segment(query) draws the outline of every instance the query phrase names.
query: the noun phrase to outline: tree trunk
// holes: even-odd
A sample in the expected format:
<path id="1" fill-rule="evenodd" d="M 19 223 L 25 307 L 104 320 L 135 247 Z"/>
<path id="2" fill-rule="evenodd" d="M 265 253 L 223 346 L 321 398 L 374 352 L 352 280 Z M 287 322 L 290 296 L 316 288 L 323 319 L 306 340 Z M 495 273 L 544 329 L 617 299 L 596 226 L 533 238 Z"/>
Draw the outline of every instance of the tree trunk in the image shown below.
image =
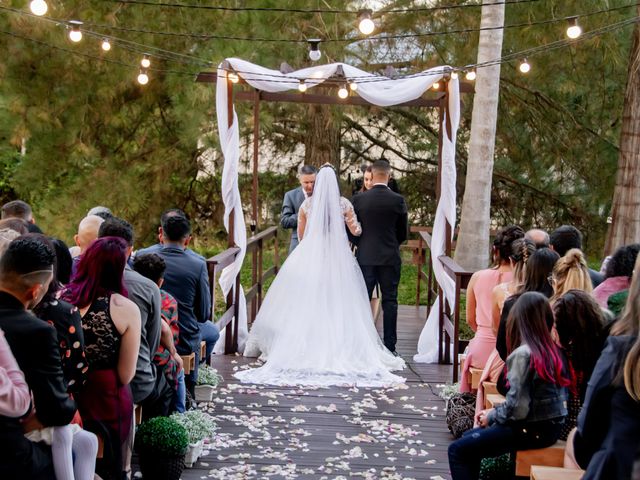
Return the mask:
<path id="1" fill-rule="evenodd" d="M 305 164 L 313 165 L 319 167 L 325 163 L 329 163 L 335 166 L 338 171 L 340 171 L 340 124 L 333 116 L 329 105 L 310 105 L 308 111 L 308 120 L 307 133 L 305 139 Z"/>
<path id="2" fill-rule="evenodd" d="M 610 255 L 618 247 L 632 243 L 637 243 L 640 239 L 640 26 L 635 24 L 628 69 L 628 76 L 625 94 L 620 141 L 620 149 L 612 209 L 612 222 L 609 227 L 604 251 L 605 255 Z"/>
<path id="3" fill-rule="evenodd" d="M 476 270 L 487 267 L 489 260 L 489 247 L 490 204 L 498 102 L 499 98 L 500 64 L 494 66 L 478 68 L 473 106 L 469 152 L 459 234 L 455 254 L 455 260 L 466 269 Z M 477 63 L 501 58 L 503 34 L 502 29 L 480 31 Z M 483 5 L 481 13 L 481 28 L 504 26 L 505 5 Z M 492 0 L 483 0 L 483 3 L 496 3 Z"/>

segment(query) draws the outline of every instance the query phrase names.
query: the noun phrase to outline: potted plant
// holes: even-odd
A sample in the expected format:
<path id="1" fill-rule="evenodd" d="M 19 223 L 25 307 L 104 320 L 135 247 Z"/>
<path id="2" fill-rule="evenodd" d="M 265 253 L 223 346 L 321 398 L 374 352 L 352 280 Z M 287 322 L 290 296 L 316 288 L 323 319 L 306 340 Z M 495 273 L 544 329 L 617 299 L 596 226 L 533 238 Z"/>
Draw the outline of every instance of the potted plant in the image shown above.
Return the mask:
<path id="1" fill-rule="evenodd" d="M 184 413 L 175 413 L 170 417 L 183 426 L 188 433 L 189 446 L 185 458 L 185 464 L 188 468 L 192 467 L 198 458 L 202 455 L 204 440 L 212 436 L 216 428 L 216 424 L 211 416 L 199 410 L 191 410 Z"/>
<path id="2" fill-rule="evenodd" d="M 189 441 L 187 430 L 173 418 L 165 417 L 157 417 L 145 421 L 138 427 L 135 438 L 136 449 L 139 455 L 140 468 L 144 478 L 156 480 L 179 480 L 184 468 L 184 459 Z"/>
<path id="3" fill-rule="evenodd" d="M 221 380 L 221 377 L 215 369 L 207 365 L 199 367 L 197 382 L 195 388 L 195 399 L 197 402 L 210 401 L 212 400 L 215 389 Z"/>

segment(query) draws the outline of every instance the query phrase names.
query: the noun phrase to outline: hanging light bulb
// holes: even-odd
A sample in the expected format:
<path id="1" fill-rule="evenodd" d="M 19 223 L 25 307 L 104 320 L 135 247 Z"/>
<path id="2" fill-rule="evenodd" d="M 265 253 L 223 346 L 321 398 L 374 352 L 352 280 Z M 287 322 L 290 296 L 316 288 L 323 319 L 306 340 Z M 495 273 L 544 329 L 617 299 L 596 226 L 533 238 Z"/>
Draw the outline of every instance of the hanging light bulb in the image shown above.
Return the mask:
<path id="1" fill-rule="evenodd" d="M 140 85 L 145 85 L 149 82 L 149 78 L 147 72 L 148 71 L 144 68 L 140 69 L 139 76 L 138 74 L 137 80 Z"/>
<path id="2" fill-rule="evenodd" d="M 349 92 L 345 84 L 342 84 L 339 89 L 338 91 L 338 95 L 340 99 L 345 99 L 349 96 Z"/>
<path id="3" fill-rule="evenodd" d="M 451 78 L 454 79 L 458 79 L 459 75 L 456 71 L 453 71 L 451 74 Z"/>
<path id="4" fill-rule="evenodd" d="M 358 26 L 359 30 L 362 34 L 367 35 L 372 34 L 375 28 L 375 25 L 372 19 L 372 11 L 369 9 L 365 9 L 360 11 L 358 16 L 359 20 Z"/>
<path id="5" fill-rule="evenodd" d="M 321 57 L 321 52 L 319 49 L 319 43 L 322 41 L 319 39 L 309 39 L 308 41 L 310 49 L 309 52 L 309 56 L 310 60 L 314 61 L 318 61 Z"/>
<path id="6" fill-rule="evenodd" d="M 71 26 L 71 31 L 69 32 L 69 36 L 70 40 L 76 43 L 80 42 L 82 40 L 83 36 L 83 35 L 80 29 L 82 22 L 74 20 L 68 21 Z"/>
<path id="7" fill-rule="evenodd" d="M 48 6 L 45 0 L 32 0 L 30 3 L 30 9 L 33 14 L 38 16 L 42 16 L 46 14 L 48 9 Z"/>
<path id="8" fill-rule="evenodd" d="M 467 72 L 465 76 L 466 80 L 470 81 L 474 81 L 476 78 L 476 72 L 473 70 L 471 70 Z"/>
<path id="9" fill-rule="evenodd" d="M 566 34 L 568 38 L 572 39 L 576 39 L 581 35 L 582 31 L 582 30 L 578 23 L 578 19 L 577 17 L 573 17 L 568 20 L 569 21 L 569 25 L 566 31 Z"/>
<path id="10" fill-rule="evenodd" d="M 440 84 L 439 82 L 435 82 L 434 84 L 433 82 L 432 89 L 434 90 L 438 90 L 440 88 Z"/>
<path id="11" fill-rule="evenodd" d="M 531 68 L 531 67 L 526 58 L 520 63 L 519 68 L 520 72 L 525 74 L 529 72 Z"/>
<path id="12" fill-rule="evenodd" d="M 150 57 L 148 54 L 144 54 L 142 59 L 140 63 L 142 67 L 146 69 L 150 67 L 151 64 Z"/>
<path id="13" fill-rule="evenodd" d="M 106 52 L 106 51 L 110 51 L 111 47 L 111 44 L 109 39 L 105 38 L 106 39 L 103 39 L 101 46 L 102 50 Z"/>
<path id="14" fill-rule="evenodd" d="M 349 80 L 348 82 L 350 90 L 356 92 L 358 88 L 358 84 L 353 81 L 354 80 Z"/>
<path id="15" fill-rule="evenodd" d="M 239 81 L 239 76 L 234 72 L 229 72 L 228 74 L 228 78 L 232 83 L 237 84 Z"/>
<path id="16" fill-rule="evenodd" d="M 305 79 L 300 79 L 298 87 L 298 90 L 302 93 L 306 92 L 307 90 L 307 86 L 304 80 Z"/>

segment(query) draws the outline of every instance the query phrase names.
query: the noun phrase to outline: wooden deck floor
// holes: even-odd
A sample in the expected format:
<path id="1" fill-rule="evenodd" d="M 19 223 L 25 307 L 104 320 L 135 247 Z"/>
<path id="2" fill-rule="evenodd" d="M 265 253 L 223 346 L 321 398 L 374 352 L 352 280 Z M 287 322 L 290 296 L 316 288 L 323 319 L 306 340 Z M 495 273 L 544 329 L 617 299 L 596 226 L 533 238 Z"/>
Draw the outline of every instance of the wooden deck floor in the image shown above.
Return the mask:
<path id="1" fill-rule="evenodd" d="M 295 478 L 332 479 L 360 478 L 375 479 L 449 479 L 447 448 L 452 439 L 444 420 L 444 403 L 436 394 L 436 385 L 450 381 L 451 366 L 415 364 L 412 359 L 424 318 L 424 306 L 418 311 L 415 307 L 403 306 L 399 311 L 398 334 L 398 350 L 410 366 L 403 373 L 407 380 L 406 384 L 392 389 L 355 389 L 341 388 L 313 389 L 262 387 L 252 388 L 234 381 L 233 372 L 251 363 L 242 357 L 226 356 L 215 357 L 214 365 L 225 379 L 214 402 L 199 405 L 216 418 L 219 427 L 209 453 L 181 475 L 183 480 L 212 478 L 221 479 Z"/>

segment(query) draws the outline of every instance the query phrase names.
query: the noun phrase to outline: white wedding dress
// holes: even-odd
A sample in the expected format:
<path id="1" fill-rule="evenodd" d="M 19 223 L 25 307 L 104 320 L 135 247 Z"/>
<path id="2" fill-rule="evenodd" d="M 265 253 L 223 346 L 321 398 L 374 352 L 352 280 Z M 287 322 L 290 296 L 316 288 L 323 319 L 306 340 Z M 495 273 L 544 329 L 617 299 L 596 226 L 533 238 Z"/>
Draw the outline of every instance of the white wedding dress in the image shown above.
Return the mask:
<path id="1" fill-rule="evenodd" d="M 404 378 L 390 373 L 404 368 L 404 361 L 387 350 L 380 339 L 375 328 L 365 284 L 361 271 L 350 249 L 345 228 L 346 219 L 357 222 L 351 203 L 340 196 L 336 175 L 332 168 L 324 167 L 318 173 L 313 195 L 302 204 L 307 220 L 304 236 L 297 248 L 291 253 L 270 287 L 250 332 L 244 353 L 247 357 L 257 357 L 266 362 L 262 367 L 237 372 L 234 376 L 245 383 L 279 385 L 383 387 L 404 382 Z M 352 223 L 349 227 L 356 230 L 360 226 Z"/>

